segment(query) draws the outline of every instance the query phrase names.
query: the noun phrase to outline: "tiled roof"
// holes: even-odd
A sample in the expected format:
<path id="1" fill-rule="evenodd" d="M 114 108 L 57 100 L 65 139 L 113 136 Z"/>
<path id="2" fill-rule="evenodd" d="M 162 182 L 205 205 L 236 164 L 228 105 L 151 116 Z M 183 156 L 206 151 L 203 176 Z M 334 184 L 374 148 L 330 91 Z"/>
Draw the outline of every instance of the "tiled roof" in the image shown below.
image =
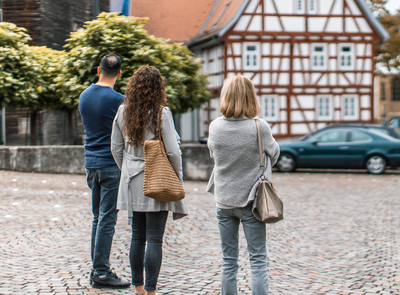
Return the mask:
<path id="1" fill-rule="evenodd" d="M 185 43 L 192 39 L 199 32 L 202 27 L 214 4 L 217 0 L 132 0 L 132 15 L 140 17 L 149 17 L 150 19 L 146 27 L 148 29 L 149 33 L 162 38 L 169 39 L 173 42 L 181 42 Z"/>
<path id="2" fill-rule="evenodd" d="M 247 6 L 248 0 L 216 0 L 212 9 L 198 35 L 192 40 L 197 42 L 201 40 L 208 39 L 206 38 L 219 33 L 225 29 L 228 29 L 230 23 L 237 17 L 242 13 L 243 9 Z"/>
<path id="3" fill-rule="evenodd" d="M 249 1 L 250 0 L 132 0 L 132 15 L 137 16 L 150 18 L 147 28 L 150 33 L 158 37 L 169 39 L 174 42 L 181 42 L 186 43 L 189 47 L 197 43 L 201 43 L 213 37 L 220 37 L 226 33 L 238 19 L 243 12 Z M 367 20 L 382 39 L 384 40 L 389 36 L 379 21 L 373 15 L 363 0 L 356 0 L 364 14 Z"/>

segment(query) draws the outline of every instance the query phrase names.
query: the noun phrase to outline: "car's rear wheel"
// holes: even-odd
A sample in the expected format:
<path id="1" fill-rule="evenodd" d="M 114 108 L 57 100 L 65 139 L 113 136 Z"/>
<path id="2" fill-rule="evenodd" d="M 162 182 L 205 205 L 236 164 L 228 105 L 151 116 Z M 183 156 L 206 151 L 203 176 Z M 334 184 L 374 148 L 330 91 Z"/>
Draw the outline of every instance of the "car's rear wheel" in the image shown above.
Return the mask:
<path id="1" fill-rule="evenodd" d="M 386 168 L 386 161 L 382 156 L 376 155 L 372 155 L 374 156 L 369 157 L 366 162 L 366 168 L 370 174 L 383 174 Z"/>
<path id="2" fill-rule="evenodd" d="M 295 170 L 296 166 L 294 157 L 291 155 L 286 153 L 282 153 L 276 165 L 278 170 L 282 172 L 291 172 Z"/>

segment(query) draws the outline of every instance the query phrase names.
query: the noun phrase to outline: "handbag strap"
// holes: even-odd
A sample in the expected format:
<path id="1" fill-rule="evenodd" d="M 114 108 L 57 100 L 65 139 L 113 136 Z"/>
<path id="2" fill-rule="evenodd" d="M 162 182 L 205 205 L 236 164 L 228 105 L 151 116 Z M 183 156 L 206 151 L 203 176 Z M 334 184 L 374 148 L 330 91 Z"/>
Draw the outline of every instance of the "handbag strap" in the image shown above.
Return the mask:
<path id="1" fill-rule="evenodd" d="M 260 123 L 258 119 L 255 119 L 256 123 L 257 130 L 258 144 L 259 153 L 260 161 L 260 167 L 263 168 L 264 166 L 264 161 L 262 143 L 262 139 L 261 128 Z"/>
<path id="2" fill-rule="evenodd" d="M 157 121 L 158 132 L 160 147 L 162 153 L 163 153 L 165 157 L 166 155 L 163 142 L 162 139 L 161 133 L 162 121 L 161 122 L 163 107 L 161 107 L 158 116 L 158 123 Z"/>

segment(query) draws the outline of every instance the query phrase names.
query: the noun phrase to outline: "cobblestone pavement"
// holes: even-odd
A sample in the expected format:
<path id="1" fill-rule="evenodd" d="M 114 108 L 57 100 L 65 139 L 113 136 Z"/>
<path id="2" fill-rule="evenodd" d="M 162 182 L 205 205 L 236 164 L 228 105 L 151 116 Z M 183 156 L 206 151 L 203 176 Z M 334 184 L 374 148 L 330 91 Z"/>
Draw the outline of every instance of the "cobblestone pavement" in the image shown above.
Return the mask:
<path id="1" fill-rule="evenodd" d="M 273 179 L 275 186 L 283 196 L 285 204 L 285 220 L 276 224 L 267 226 L 267 236 L 270 284 L 270 295 L 334 294 L 338 295 L 400 294 L 400 170 L 380 176 L 374 176 L 356 172 L 328 173 L 305 172 L 287 174 L 275 173 Z M 90 195 L 83 175 L 54 175 L 21 173 L 0 171 L 0 294 L 134 294 L 134 288 L 116 290 L 91 288 L 88 281 L 88 273 L 90 269 L 90 232 L 91 220 Z M 187 200 L 190 211 L 189 217 L 176 221 L 169 219 L 165 235 L 163 264 L 160 277 L 158 294 L 220 294 L 220 268 L 221 254 L 215 216 L 215 204 L 212 196 L 205 192 L 205 182 L 186 182 Z M 126 212 L 120 212 L 112 251 L 111 264 L 120 276 L 130 278 L 128 254 L 130 235 Z M 250 294 L 250 271 L 244 238 L 241 233 L 239 282 L 240 294 Z"/>

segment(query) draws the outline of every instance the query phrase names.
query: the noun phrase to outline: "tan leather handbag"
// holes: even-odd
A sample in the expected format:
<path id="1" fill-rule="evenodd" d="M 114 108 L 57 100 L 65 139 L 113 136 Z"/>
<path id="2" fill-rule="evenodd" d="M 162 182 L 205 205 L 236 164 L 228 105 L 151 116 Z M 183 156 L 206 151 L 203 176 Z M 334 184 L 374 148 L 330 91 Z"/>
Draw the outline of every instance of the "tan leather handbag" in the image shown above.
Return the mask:
<path id="1" fill-rule="evenodd" d="M 256 198 L 255 200 L 256 204 L 256 210 L 259 216 L 260 220 L 265 223 L 274 223 L 283 219 L 283 203 L 279 195 L 271 183 L 263 175 L 257 189 Z M 264 162 L 263 151 L 262 136 L 261 132 L 260 123 L 258 119 L 256 119 L 256 123 L 257 129 L 259 152 L 260 162 L 260 167 L 263 168 L 265 167 Z"/>
<path id="2" fill-rule="evenodd" d="M 185 197 L 185 192 L 179 179 L 170 163 L 165 151 L 161 133 L 161 120 L 162 108 L 159 113 L 158 122 L 158 140 L 146 140 L 144 143 L 144 152 L 145 160 L 144 173 L 143 192 L 145 196 L 164 202 L 179 201 Z"/>

